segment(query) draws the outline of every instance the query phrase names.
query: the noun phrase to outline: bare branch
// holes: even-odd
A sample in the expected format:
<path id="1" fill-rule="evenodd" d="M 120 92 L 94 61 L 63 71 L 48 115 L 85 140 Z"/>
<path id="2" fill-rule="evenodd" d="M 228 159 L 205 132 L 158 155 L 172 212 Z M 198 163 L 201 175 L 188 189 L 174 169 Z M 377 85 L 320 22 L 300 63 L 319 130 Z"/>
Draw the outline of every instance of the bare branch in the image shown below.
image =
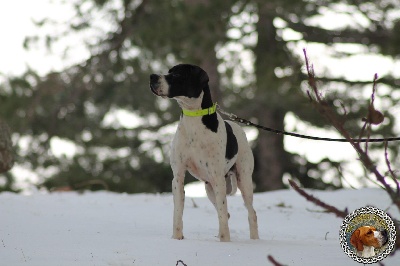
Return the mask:
<path id="1" fill-rule="evenodd" d="M 348 213 L 347 209 L 346 209 L 343 211 L 339 210 L 335 207 L 331 205 L 325 203 L 320 200 L 312 195 L 309 194 L 299 187 L 293 180 L 289 179 L 289 182 L 293 189 L 294 189 L 301 195 L 309 201 L 310 201 L 319 206 L 323 208 L 328 212 L 330 212 L 336 214 L 336 216 L 343 218 L 345 218 Z"/>
<path id="2" fill-rule="evenodd" d="M 272 256 L 273 255 L 268 255 L 267 257 L 270 262 L 275 266 L 284 266 L 284 265 L 276 261 Z"/>
<path id="3" fill-rule="evenodd" d="M 185 264 L 182 260 L 178 260 L 176 264 L 176 266 L 178 266 L 179 262 L 180 263 L 185 266 L 187 266 L 187 264 Z"/>
<path id="4" fill-rule="evenodd" d="M 343 126 L 343 125 L 332 110 L 322 98 L 318 89 L 316 85 L 315 78 L 314 70 L 312 65 L 310 66 L 306 51 L 307 50 L 303 49 L 308 76 L 308 82 L 313 92 L 315 100 L 314 99 L 313 103 L 315 107 L 336 129 L 336 130 L 346 138 L 356 151 L 361 161 L 365 167 L 370 173 L 374 174 L 377 180 L 382 184 L 396 206 L 400 209 L 400 198 L 390 185 L 386 182 L 385 177 L 378 171 L 376 166 L 368 155 L 361 147 L 359 143 L 352 139 L 347 130 Z M 375 110 L 372 110 L 373 114 L 379 116 L 378 114 L 373 111 L 379 112 Z M 374 84 L 376 84 L 376 79 L 374 79 Z M 371 117 L 371 123 L 374 122 Z M 314 98 L 309 95 L 310 99 Z M 373 91 L 374 96 L 375 91 Z"/>
<path id="5" fill-rule="evenodd" d="M 398 178 L 392 169 L 391 166 L 390 162 L 388 158 L 388 151 L 387 153 L 388 146 L 388 142 L 385 142 L 385 158 L 386 164 L 388 168 L 388 170 L 392 178 L 392 179 L 396 185 L 396 191 L 398 196 L 400 197 L 400 185 L 398 181 Z"/>

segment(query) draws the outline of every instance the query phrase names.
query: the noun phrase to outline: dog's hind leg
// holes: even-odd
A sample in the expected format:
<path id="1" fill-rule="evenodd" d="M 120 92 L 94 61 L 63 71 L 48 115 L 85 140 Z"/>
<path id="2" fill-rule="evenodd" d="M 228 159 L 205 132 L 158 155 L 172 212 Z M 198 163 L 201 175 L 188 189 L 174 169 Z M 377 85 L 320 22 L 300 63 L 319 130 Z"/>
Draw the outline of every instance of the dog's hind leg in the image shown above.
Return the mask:
<path id="1" fill-rule="evenodd" d="M 211 185 L 209 182 L 205 182 L 205 187 L 207 195 L 210 201 L 214 206 L 216 208 L 217 208 L 216 205 L 216 201 L 215 194 Z"/>
<path id="2" fill-rule="evenodd" d="M 255 211 L 253 207 L 253 185 L 251 177 L 252 169 L 242 169 L 238 166 L 237 172 L 238 174 L 238 186 L 242 194 L 242 195 L 246 209 L 247 207 L 248 213 L 248 219 L 250 231 L 250 238 L 253 239 L 259 239 L 257 219 L 257 216 Z"/>
<path id="3" fill-rule="evenodd" d="M 234 195 L 237 191 L 237 174 L 236 165 L 234 164 L 231 168 L 226 174 L 225 176 L 226 184 L 226 191 L 227 195 Z"/>

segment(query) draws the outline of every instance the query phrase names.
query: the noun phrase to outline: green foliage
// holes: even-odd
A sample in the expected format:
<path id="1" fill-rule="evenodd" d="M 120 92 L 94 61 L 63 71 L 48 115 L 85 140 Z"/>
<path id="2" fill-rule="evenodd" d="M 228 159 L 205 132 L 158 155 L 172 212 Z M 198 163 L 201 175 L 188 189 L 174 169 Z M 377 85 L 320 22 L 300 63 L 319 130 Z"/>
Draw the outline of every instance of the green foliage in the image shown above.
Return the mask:
<path id="1" fill-rule="evenodd" d="M 150 73 L 166 72 L 171 66 L 179 62 L 199 64 L 209 72 L 215 98 L 231 111 L 273 127 L 283 128 L 285 115 L 290 111 L 300 119 L 318 127 L 327 127 L 326 123 L 304 97 L 305 77 L 302 69 L 303 61 L 295 49 L 304 42 L 326 44 L 336 57 L 349 57 L 335 48 L 336 43 L 361 43 L 367 51 L 374 51 L 395 58 L 399 52 L 399 22 L 392 14 L 400 5 L 395 1 L 347 1 L 343 0 L 303 1 L 225 1 L 196 0 L 186 1 L 85 0 L 73 2 L 77 15 L 61 27 L 52 18 L 37 22 L 38 27 L 49 26 L 62 29 L 60 35 L 28 36 L 24 44 L 28 48 L 42 40 L 50 48 L 61 39 L 89 35 L 83 42 L 91 56 L 80 63 L 67 68 L 59 73 L 52 73 L 40 78 L 33 69 L 18 77 L 10 78 L 0 89 L 0 110 L 13 130 L 16 142 L 17 162 L 28 167 L 42 177 L 42 185 L 50 189 L 65 186 L 75 189 L 106 189 L 131 193 L 170 191 L 171 172 L 168 161 L 169 143 L 172 137 L 171 125 L 179 119 L 180 112 L 175 103 L 154 97 L 148 88 L 148 77 Z M 284 150 L 283 137 L 260 133 L 255 143 L 256 168 L 255 179 L 259 191 L 282 188 L 282 175 L 288 173 L 308 187 L 341 187 L 341 162 L 333 162 L 326 159 L 315 165 Z M 326 102 L 335 106 L 350 132 L 357 136 L 361 126 L 361 117 L 367 116 L 367 98 L 361 97 L 372 85 L 363 80 L 350 82 L 327 71 L 320 81 L 326 89 Z M 327 29 L 315 22 L 315 18 L 329 12 L 343 14 L 356 13 L 365 20 L 365 24 L 355 23 L 340 29 Z M 399 99 L 391 97 L 391 91 L 396 89 L 395 77 L 387 76 L 380 80 L 388 89 L 383 96 L 388 106 L 393 106 Z M 383 110 L 387 122 L 375 133 L 385 136 L 394 136 L 394 117 L 389 110 Z M 74 144 L 75 154 L 62 156 L 61 146 L 53 147 L 55 139 Z M 339 169 L 334 180 L 324 181 L 320 177 L 330 169 Z M 286 39 L 284 32 L 289 29 L 302 37 L 296 39 Z M 117 116 L 122 112 L 129 114 L 119 122 Z M 394 154 L 398 154 L 398 146 L 392 145 Z M 6 179 L 9 184 L 12 179 L 9 173 Z M 269 174 L 268 168 L 276 169 Z"/>

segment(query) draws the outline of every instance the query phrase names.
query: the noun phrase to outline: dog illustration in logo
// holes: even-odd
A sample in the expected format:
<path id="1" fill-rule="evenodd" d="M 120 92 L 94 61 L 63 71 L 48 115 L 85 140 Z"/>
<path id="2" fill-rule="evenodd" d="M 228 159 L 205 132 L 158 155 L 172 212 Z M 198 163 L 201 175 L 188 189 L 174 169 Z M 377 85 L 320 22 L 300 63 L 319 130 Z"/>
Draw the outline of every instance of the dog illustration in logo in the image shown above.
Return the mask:
<path id="1" fill-rule="evenodd" d="M 357 255 L 361 257 L 367 258 L 375 256 L 375 248 L 380 248 L 387 243 L 388 239 L 388 235 L 386 230 L 378 231 L 375 227 L 371 226 L 361 226 L 354 231 L 350 239 L 350 243 L 357 249 Z"/>

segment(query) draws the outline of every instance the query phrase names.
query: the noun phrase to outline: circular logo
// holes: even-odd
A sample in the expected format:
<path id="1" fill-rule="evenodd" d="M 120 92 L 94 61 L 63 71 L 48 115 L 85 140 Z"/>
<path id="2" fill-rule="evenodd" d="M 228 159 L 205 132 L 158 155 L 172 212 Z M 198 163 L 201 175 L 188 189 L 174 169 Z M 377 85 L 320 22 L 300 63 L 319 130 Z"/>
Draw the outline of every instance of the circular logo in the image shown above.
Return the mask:
<path id="1" fill-rule="evenodd" d="M 347 255 L 354 260 L 360 263 L 375 263 L 382 260 L 390 254 L 394 247 L 396 239 L 396 230 L 392 219 L 383 211 L 374 207 L 367 206 L 356 210 L 346 216 L 341 226 L 340 233 L 340 243 L 342 248 Z"/>

